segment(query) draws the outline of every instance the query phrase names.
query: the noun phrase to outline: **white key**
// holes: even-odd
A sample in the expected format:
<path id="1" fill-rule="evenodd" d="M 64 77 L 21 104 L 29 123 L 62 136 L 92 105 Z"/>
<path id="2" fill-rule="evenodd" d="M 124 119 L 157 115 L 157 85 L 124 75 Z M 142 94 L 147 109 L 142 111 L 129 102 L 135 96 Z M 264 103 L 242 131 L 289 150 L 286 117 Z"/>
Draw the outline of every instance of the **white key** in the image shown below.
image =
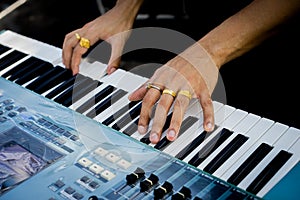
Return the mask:
<path id="1" fill-rule="evenodd" d="M 203 123 L 203 116 L 202 109 L 200 106 L 199 112 L 195 115 L 198 119 L 199 117 L 198 122 L 197 122 L 190 127 L 185 133 L 174 141 L 165 149 L 162 151 L 172 156 L 175 156 L 191 142 L 204 131 L 202 123 Z M 214 105 L 214 109 L 215 115 L 223 105 L 223 104 L 214 101 L 213 103 Z M 196 105 L 200 105 L 198 104 L 196 103 Z M 190 110 L 194 110 L 193 108 Z"/>
<path id="2" fill-rule="evenodd" d="M 216 117 L 215 115 L 215 120 L 216 124 L 220 124 L 221 125 L 223 124 L 223 120 L 230 116 L 236 109 L 230 106 L 226 105 L 224 105 L 217 113 Z M 207 139 L 205 139 L 203 143 L 202 143 L 195 149 L 182 161 L 187 162 L 196 154 L 196 153 L 205 146 L 210 139 L 214 137 L 218 134 L 221 129 L 222 131 L 222 127 L 218 127 L 214 132 L 210 133 Z"/>
<path id="3" fill-rule="evenodd" d="M 269 145 L 273 145 L 280 136 L 286 131 L 288 127 L 285 125 L 278 123 L 274 123 L 267 132 L 249 149 L 245 153 L 240 159 L 235 162 L 234 167 L 232 167 L 221 177 L 225 180 L 227 180 L 236 170 L 257 148 L 263 143 L 265 143 Z M 244 189 L 246 187 L 242 185 L 241 185 Z M 244 180 L 248 178 L 246 176 L 246 178 Z"/>
<path id="4" fill-rule="evenodd" d="M 61 49 L 56 47 L 36 40 L 19 34 L 9 30 L 7 30 L 0 34 L 0 43 L 11 48 L 13 48 L 20 51 L 36 57 L 49 62 L 53 64 L 55 61 L 61 59 Z"/>
<path id="5" fill-rule="evenodd" d="M 251 116 L 251 122 L 248 122 L 253 125 L 250 130 L 244 129 L 239 126 L 239 125 L 233 129 L 236 133 L 241 133 L 247 137 L 248 137 L 248 139 L 231 157 L 223 163 L 221 167 L 214 172 L 214 175 L 218 177 L 222 177 L 222 176 L 227 170 L 231 168 L 234 163 L 242 156 L 244 156 L 245 152 L 252 146 L 265 131 L 270 128 L 270 127 L 273 123 L 273 121 L 265 119 L 266 118 L 261 118 L 258 116 L 251 114 L 250 113 L 247 117 Z"/>
<path id="6" fill-rule="evenodd" d="M 23 58 L 14 63 L 8 67 L 1 71 L 0 72 L 0 76 L 1 76 L 18 65 L 19 64 L 31 57 L 32 56 L 28 55 Z"/>
<path id="7" fill-rule="evenodd" d="M 274 147 L 266 156 L 250 173 L 240 184 L 241 187 L 247 188 L 248 186 L 269 163 L 280 151 L 280 150 L 284 150 L 287 151 L 292 145 L 298 139 L 300 135 L 298 131 L 287 131 L 274 143 Z"/>
<path id="8" fill-rule="evenodd" d="M 231 130 L 238 124 L 243 122 L 244 118 L 248 115 L 248 113 L 242 110 L 238 109 L 231 115 L 229 117 L 227 121 L 227 118 L 224 124 L 224 128 Z M 221 150 L 237 135 L 233 133 L 230 137 L 219 146 L 215 151 L 211 153 L 211 155 L 204 160 L 198 167 L 199 169 L 203 169 Z"/>
<path id="9" fill-rule="evenodd" d="M 242 111 L 241 114 L 242 115 L 246 113 L 246 116 L 235 126 L 231 129 L 233 132 L 231 136 L 225 141 L 204 161 L 197 167 L 201 169 L 202 169 L 210 163 L 230 142 L 239 134 L 246 135 L 242 133 L 244 133 L 248 131 L 259 119 L 261 117 L 251 114 L 252 113 L 248 114 L 246 112 Z M 221 165 L 220 169 L 222 167 Z M 239 111 L 241 110 L 236 110 Z"/>
<path id="10" fill-rule="evenodd" d="M 281 169 L 277 172 L 275 176 L 273 176 L 271 180 L 259 191 L 257 195 L 259 196 L 263 196 L 271 189 L 295 166 L 296 166 L 300 159 L 300 138 L 297 138 L 299 139 L 295 142 L 293 144 L 287 151 L 293 154 Z M 300 130 L 291 127 L 289 130 L 289 131 L 296 132 L 294 133 L 300 135 Z"/>

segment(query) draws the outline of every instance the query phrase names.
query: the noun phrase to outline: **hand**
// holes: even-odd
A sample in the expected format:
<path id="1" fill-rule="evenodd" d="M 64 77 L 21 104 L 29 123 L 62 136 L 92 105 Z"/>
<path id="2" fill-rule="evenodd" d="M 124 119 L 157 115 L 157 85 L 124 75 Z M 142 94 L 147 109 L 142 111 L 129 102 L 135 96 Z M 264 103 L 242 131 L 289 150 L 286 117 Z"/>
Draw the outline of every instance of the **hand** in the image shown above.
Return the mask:
<path id="1" fill-rule="evenodd" d="M 62 53 L 63 63 L 67 69 L 71 69 L 75 75 L 79 72 L 79 65 L 81 61 L 82 55 L 87 52 L 87 48 L 80 46 L 79 40 L 76 36 L 77 33 L 79 37 L 88 39 L 91 46 L 100 40 L 104 40 L 108 42 L 111 46 L 111 56 L 109 62 L 108 61 L 107 73 L 110 74 L 119 66 L 122 52 L 125 44 L 130 34 L 130 28 L 131 30 L 138 9 L 140 5 L 136 5 L 130 1 L 122 1 L 113 8 L 106 13 L 92 21 L 88 23 L 81 28 L 68 33 L 65 37 L 62 49 Z"/>
<path id="2" fill-rule="evenodd" d="M 199 101 L 203 110 L 204 120 L 203 126 L 206 131 L 212 131 L 214 128 L 214 113 L 211 95 L 213 90 L 216 85 L 218 77 L 218 69 L 217 67 L 208 54 L 198 43 L 197 43 L 186 50 L 155 71 L 154 75 L 143 85 L 129 96 L 129 100 L 134 101 L 143 99 L 142 107 L 138 124 L 138 129 L 139 133 L 144 134 L 148 131 L 148 125 L 150 120 L 153 107 L 157 103 L 149 138 L 152 143 L 156 143 L 161 139 L 162 130 L 166 120 L 167 115 L 173 103 L 174 104 L 172 117 L 170 125 L 167 131 L 167 139 L 173 141 L 177 138 L 184 115 L 185 112 L 189 104 L 190 100 L 187 96 L 178 93 L 183 90 L 186 90 L 190 92 L 193 98 L 197 98 Z M 156 88 L 147 88 L 146 86 L 149 82 L 159 87 L 162 91 L 165 89 L 169 89 L 173 91 L 177 94 L 174 98 L 171 94 L 163 94 Z"/>

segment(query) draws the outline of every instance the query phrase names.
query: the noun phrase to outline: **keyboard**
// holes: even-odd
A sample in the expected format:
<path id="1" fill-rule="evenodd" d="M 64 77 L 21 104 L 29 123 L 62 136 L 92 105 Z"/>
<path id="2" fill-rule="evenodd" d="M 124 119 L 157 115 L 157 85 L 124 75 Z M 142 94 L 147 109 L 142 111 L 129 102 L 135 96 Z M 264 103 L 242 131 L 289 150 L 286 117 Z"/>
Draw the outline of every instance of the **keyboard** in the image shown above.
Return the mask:
<path id="1" fill-rule="evenodd" d="M 202 109 L 195 100 L 191 101 L 184 118 L 178 139 L 169 143 L 164 134 L 159 144 L 150 144 L 149 133 L 141 136 L 137 131 L 137 124 L 142 102 L 130 102 L 127 98 L 130 92 L 139 87 L 148 78 L 120 69 L 111 75 L 105 75 L 106 64 L 96 61 L 91 63 L 85 58 L 80 66 L 80 73 L 75 76 L 61 64 L 61 49 L 21 35 L 6 29 L 0 35 L 0 66 L 1 86 L 8 98 L 1 97 L 0 124 L 2 134 L 18 128 L 7 129 L 3 124 L 14 121 L 23 132 L 34 132 L 32 137 L 27 137 L 39 144 L 41 137 L 55 157 L 40 168 L 49 167 L 7 192 L 3 189 L 2 199 L 10 199 L 15 196 L 24 198 L 24 191 L 42 187 L 40 192 L 35 191 L 39 196 L 44 195 L 49 199 L 81 199 L 86 197 L 101 199 L 214 199 L 274 199 L 280 197 L 290 199 L 298 197 L 297 186 L 299 184 L 300 130 L 216 101 L 213 102 L 215 115 L 216 129 L 211 133 L 205 132 L 202 127 Z M 26 147 L 15 139 L 1 144 L 3 148 L 10 147 L 21 149 Z M 31 103 L 33 112 L 17 120 L 14 115 L 23 114 L 18 109 L 26 109 Z M 75 181 L 71 173 L 81 169 Z M 35 176 L 48 182 L 41 185 Z M 37 156 L 33 158 L 42 163 L 46 161 Z M 133 176 L 138 177 L 132 184 L 130 181 Z M 37 133 L 35 129 L 46 131 L 46 133 Z M 63 160 L 65 165 L 52 160 Z M 49 173 L 54 171 L 55 177 L 50 177 Z M 14 106 L 16 101 L 21 101 L 19 106 Z M 166 123 L 170 122 L 171 110 Z M 36 113 L 46 113 L 43 117 Z M 66 170 L 54 169 L 58 166 Z M 52 146 L 60 149 L 53 151 Z M 136 169 L 132 169 L 134 161 Z M 126 182 L 124 177 L 131 179 Z M 61 171 L 67 174 L 62 175 Z"/>

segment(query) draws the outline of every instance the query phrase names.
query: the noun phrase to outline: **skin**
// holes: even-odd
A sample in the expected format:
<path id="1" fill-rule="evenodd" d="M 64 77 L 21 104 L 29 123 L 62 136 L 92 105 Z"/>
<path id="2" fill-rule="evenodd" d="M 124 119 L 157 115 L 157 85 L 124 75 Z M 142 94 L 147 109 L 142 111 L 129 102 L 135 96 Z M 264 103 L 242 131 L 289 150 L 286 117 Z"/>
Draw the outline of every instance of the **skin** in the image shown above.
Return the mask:
<path id="1" fill-rule="evenodd" d="M 203 111 L 204 118 L 203 127 L 208 132 L 214 130 L 214 111 L 211 96 L 218 79 L 218 71 L 222 65 L 242 55 L 275 33 L 280 30 L 280 26 L 300 10 L 300 0 L 255 0 L 246 7 L 230 17 L 201 38 L 193 45 L 169 61 L 155 72 L 148 82 L 154 83 L 162 89 L 169 88 L 177 93 L 181 90 L 186 90 L 190 91 L 193 97 L 198 99 Z M 108 63 L 107 72 L 109 74 L 113 73 L 120 64 L 120 59 L 124 45 L 129 35 L 135 18 L 143 0 L 119 0 L 111 10 L 80 28 L 67 34 L 64 41 L 62 55 L 64 64 L 67 68 L 72 70 L 74 74 L 78 73 L 81 57 L 87 50 L 79 45 L 78 40 L 75 36 L 76 32 L 82 37 L 89 39 L 92 45 L 101 39 L 106 41 L 111 44 L 112 48 L 111 58 Z M 171 141 L 175 140 L 180 129 L 184 114 L 189 104 L 190 99 L 183 95 L 177 95 L 175 98 L 168 94 L 161 94 L 156 88 L 146 89 L 147 82 L 129 96 L 129 100 L 134 101 L 143 99 L 143 102 L 138 125 L 138 130 L 141 134 L 145 134 L 148 130 L 148 126 L 154 105 L 157 102 L 150 134 L 150 142 L 157 143 L 160 139 L 167 114 L 172 105 L 174 106 L 170 126 L 167 131 L 167 138 Z M 114 34 L 126 31 L 119 37 L 112 37 Z"/>

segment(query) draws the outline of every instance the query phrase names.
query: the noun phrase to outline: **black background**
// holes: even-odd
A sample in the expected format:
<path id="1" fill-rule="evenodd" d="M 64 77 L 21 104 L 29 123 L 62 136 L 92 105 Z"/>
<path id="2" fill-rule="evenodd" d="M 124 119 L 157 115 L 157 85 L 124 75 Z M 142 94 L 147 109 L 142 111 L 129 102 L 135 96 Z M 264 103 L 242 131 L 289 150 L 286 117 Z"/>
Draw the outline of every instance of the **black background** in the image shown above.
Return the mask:
<path id="1" fill-rule="evenodd" d="M 232 106 L 273 120 L 293 127 L 300 128 L 300 117 L 298 117 L 300 109 L 299 86 L 299 80 L 298 71 L 300 54 L 298 49 L 300 45 L 299 14 L 282 28 L 282 32 L 265 41 L 264 43 L 242 56 L 223 66 L 220 72 L 225 85 L 227 100 L 227 104 Z M 0 30 L 4 29 L 8 29 L 29 37 L 59 47 L 63 46 L 62 45 L 65 34 L 78 28 L 100 15 L 96 1 L 53 0 L 47 1 L 30 0 L 19 8 L 0 20 Z M 149 19 L 136 21 L 134 27 L 153 26 L 170 28 L 181 32 L 188 35 L 196 40 L 198 39 L 229 16 L 250 2 L 249 0 L 211 0 L 207 1 L 187 0 L 168 0 L 163 1 L 153 0 L 146 0 L 141 9 L 140 13 L 145 13 L 150 15 Z M 122 67 L 126 69 L 131 69 L 133 63 L 143 63 L 152 62 L 163 63 L 172 57 L 167 53 L 163 57 L 160 51 L 151 50 L 140 52 L 134 52 L 123 57 Z M 155 15 L 165 13 L 175 15 L 175 19 L 156 20 Z M 108 9 L 113 5 L 113 1 L 105 0 L 103 5 Z"/>

